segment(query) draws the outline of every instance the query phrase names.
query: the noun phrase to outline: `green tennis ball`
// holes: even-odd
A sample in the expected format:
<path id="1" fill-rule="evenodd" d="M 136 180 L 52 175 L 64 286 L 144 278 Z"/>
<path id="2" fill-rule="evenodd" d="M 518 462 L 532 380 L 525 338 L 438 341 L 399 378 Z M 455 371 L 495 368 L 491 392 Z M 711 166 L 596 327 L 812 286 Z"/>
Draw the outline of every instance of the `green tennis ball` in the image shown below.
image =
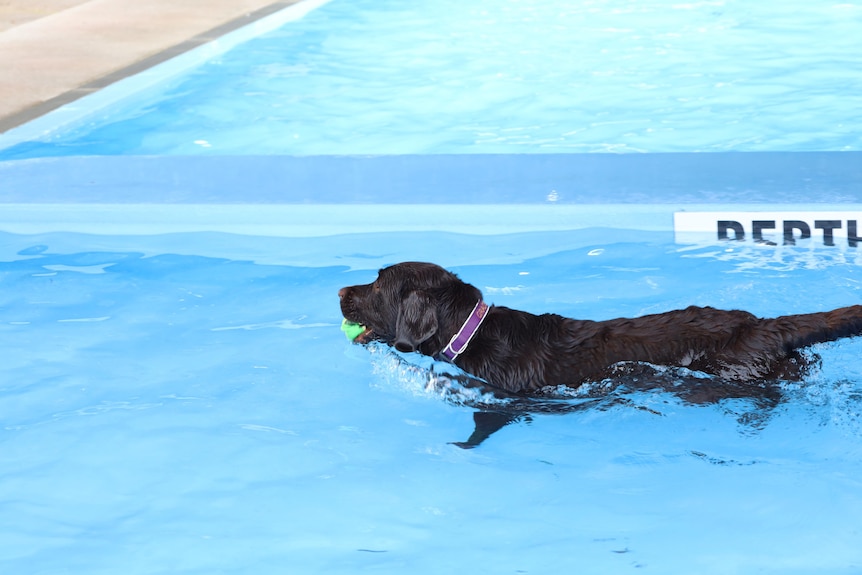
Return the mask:
<path id="1" fill-rule="evenodd" d="M 341 329 L 344 333 L 348 340 L 352 342 L 361 334 L 365 331 L 365 327 L 357 323 L 350 322 L 346 318 L 342 320 Z"/>

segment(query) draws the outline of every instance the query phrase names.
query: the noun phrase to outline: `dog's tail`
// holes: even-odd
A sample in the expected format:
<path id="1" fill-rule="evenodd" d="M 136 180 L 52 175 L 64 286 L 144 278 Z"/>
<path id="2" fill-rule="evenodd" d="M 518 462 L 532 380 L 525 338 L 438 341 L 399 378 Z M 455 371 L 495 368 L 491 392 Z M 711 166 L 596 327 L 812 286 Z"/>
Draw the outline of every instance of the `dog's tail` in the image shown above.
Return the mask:
<path id="1" fill-rule="evenodd" d="M 791 351 L 818 343 L 829 342 L 842 338 L 862 335 L 862 305 L 856 305 L 825 312 L 783 316 L 768 321 L 781 336 L 786 350 Z"/>

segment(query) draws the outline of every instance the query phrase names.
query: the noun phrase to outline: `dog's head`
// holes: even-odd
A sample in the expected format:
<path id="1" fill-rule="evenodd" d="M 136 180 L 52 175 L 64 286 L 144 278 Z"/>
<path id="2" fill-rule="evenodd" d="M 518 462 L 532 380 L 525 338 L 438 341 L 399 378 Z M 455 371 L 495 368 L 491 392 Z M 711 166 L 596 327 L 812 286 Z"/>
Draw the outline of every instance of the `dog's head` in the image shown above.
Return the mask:
<path id="1" fill-rule="evenodd" d="M 418 351 L 431 355 L 442 349 L 441 341 L 448 340 L 481 296 L 478 289 L 461 281 L 456 275 L 434 264 L 415 262 L 404 262 L 381 269 L 376 280 L 372 283 L 342 288 L 339 292 L 342 314 L 349 321 L 363 325 L 366 329 L 355 341 L 365 343 L 374 340 L 382 341 L 403 352 Z"/>

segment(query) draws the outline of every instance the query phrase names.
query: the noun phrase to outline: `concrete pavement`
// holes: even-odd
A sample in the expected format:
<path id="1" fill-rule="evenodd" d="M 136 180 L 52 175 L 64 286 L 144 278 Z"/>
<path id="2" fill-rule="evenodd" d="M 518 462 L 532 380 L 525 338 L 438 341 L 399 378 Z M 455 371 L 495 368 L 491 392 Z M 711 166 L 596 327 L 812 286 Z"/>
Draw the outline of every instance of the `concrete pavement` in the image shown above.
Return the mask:
<path id="1" fill-rule="evenodd" d="M 228 32 L 296 3 L 301 0 L 148 0 L 142 3 L 125 0 L 0 0 L 0 134 L 76 99 L 216 38 Z"/>

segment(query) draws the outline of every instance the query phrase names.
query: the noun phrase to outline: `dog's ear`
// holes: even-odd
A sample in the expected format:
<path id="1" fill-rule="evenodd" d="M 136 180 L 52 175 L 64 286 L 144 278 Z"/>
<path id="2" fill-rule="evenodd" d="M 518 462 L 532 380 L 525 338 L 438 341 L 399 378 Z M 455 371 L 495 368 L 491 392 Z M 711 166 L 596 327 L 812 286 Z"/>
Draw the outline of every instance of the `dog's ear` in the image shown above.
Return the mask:
<path id="1" fill-rule="evenodd" d="M 411 352 L 416 350 L 421 343 L 425 341 L 436 332 L 438 326 L 436 309 L 432 298 L 424 291 L 415 290 L 409 292 L 403 299 L 400 306 L 396 323 L 396 331 L 394 345 L 397 350 L 404 352 Z"/>

